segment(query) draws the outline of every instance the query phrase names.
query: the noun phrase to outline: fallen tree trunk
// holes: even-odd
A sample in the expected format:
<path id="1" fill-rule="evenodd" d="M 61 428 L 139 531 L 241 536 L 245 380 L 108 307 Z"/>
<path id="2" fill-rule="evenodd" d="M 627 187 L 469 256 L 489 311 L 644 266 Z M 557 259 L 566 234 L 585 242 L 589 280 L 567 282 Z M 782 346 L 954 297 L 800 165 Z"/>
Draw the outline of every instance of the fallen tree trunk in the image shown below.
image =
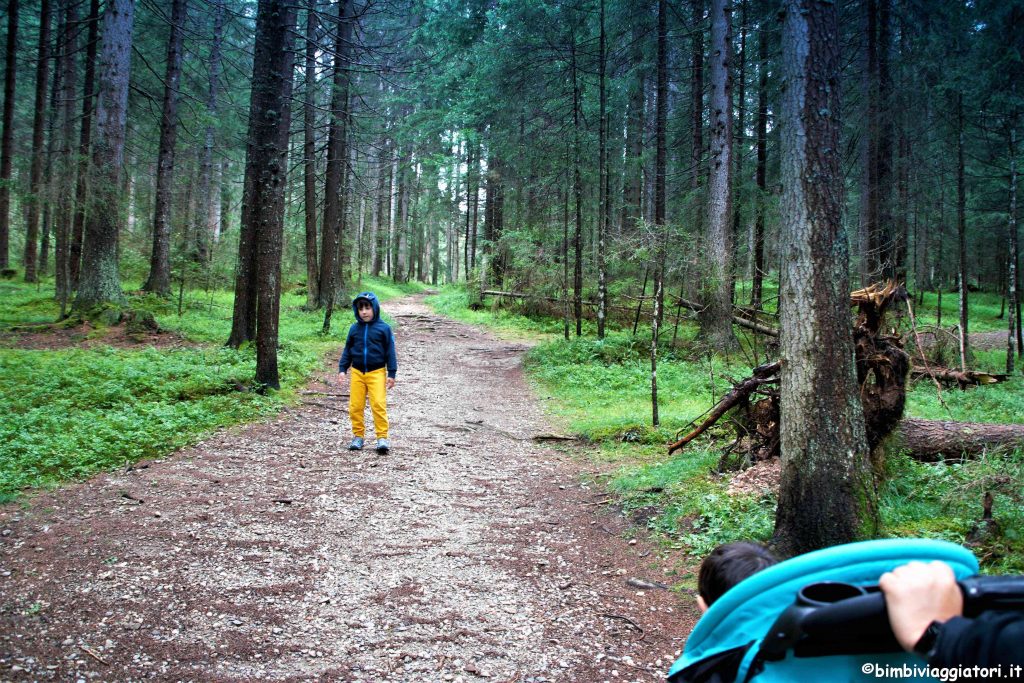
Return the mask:
<path id="1" fill-rule="evenodd" d="M 994 450 L 1018 448 L 1024 447 L 1024 424 L 999 424 L 938 421 L 908 418 L 901 421 L 888 444 L 889 448 L 904 449 L 915 459 L 922 462 L 937 462 L 945 460 L 958 460 Z"/>
<path id="2" fill-rule="evenodd" d="M 931 378 L 947 386 L 957 385 L 963 391 L 969 386 L 999 383 L 1008 380 L 1008 375 L 1004 374 L 987 373 L 978 371 L 960 371 L 947 368 L 937 367 L 926 368 L 915 366 L 911 369 L 911 379 L 924 379 Z"/>

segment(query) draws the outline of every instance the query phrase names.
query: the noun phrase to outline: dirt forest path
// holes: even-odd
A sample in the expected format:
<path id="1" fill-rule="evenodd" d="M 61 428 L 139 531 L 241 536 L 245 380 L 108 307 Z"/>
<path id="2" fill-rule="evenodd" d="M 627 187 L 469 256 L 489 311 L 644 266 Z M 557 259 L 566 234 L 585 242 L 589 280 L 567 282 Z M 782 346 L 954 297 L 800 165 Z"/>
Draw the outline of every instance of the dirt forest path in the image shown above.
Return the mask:
<path id="1" fill-rule="evenodd" d="M 641 582 L 658 582 L 660 571 L 649 546 L 624 539 L 625 520 L 602 509 L 600 492 L 581 484 L 573 459 L 531 439 L 551 430 L 523 378 L 520 365 L 525 347 L 432 314 L 419 295 L 383 306 L 398 321 L 399 383 L 389 397 L 393 451 L 387 456 L 342 450 L 349 437 L 345 399 L 336 385 L 313 384 L 303 403 L 272 420 L 225 431 L 174 455 L 0 507 L 0 681 L 123 681 L 661 681 L 696 617 L 688 598 Z"/>

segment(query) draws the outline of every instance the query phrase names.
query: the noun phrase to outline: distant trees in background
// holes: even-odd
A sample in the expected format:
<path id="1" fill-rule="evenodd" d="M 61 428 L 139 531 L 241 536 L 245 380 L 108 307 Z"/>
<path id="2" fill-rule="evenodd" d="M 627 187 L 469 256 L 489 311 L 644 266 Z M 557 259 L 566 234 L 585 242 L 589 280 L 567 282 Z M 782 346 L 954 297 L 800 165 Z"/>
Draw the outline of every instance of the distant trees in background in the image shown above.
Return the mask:
<path id="1" fill-rule="evenodd" d="M 307 1 L 298 5 L 283 201 L 282 287 L 306 287 L 306 306 L 332 308 L 365 273 L 430 282 L 469 281 L 475 289 L 511 290 L 570 301 L 571 328 L 592 315 L 600 327 L 640 300 L 647 319 L 657 297 L 660 319 L 683 299 L 699 304 L 702 338 L 711 348 L 731 349 L 731 304 L 760 309 L 775 295 L 780 243 L 781 22 L 774 2 L 573 0 L 496 3 L 491 0 Z M 177 287 L 228 287 L 235 280 L 244 215 L 257 2 L 233 0 L 135 4 L 122 163 L 112 171 L 89 163 L 101 141 L 102 57 L 110 36 L 96 0 L 7 0 L 1 18 L 5 82 L 0 150 L 0 269 L 21 263 L 23 278 L 55 275 L 58 297 L 70 298 L 95 275 L 86 226 L 109 212 L 115 256 L 124 281 L 165 296 Z M 1021 93 L 1024 12 L 1019 3 L 862 0 L 838 7 L 842 54 L 838 199 L 851 244 L 850 266 L 860 284 L 886 277 L 905 278 L 913 291 L 958 289 L 965 316 L 972 288 L 1009 293 L 1011 313 L 1019 292 L 1014 190 Z"/>

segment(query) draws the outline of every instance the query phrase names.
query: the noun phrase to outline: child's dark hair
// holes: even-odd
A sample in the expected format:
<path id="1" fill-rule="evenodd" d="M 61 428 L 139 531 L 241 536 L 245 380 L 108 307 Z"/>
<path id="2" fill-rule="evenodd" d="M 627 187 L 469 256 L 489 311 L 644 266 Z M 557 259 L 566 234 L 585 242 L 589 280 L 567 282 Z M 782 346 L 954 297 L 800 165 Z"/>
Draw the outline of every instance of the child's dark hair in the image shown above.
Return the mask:
<path id="1" fill-rule="evenodd" d="M 698 577 L 698 592 L 708 607 L 731 588 L 746 578 L 779 562 L 772 553 L 761 545 L 749 542 L 734 542 L 717 546 L 703 561 L 700 567 Z"/>

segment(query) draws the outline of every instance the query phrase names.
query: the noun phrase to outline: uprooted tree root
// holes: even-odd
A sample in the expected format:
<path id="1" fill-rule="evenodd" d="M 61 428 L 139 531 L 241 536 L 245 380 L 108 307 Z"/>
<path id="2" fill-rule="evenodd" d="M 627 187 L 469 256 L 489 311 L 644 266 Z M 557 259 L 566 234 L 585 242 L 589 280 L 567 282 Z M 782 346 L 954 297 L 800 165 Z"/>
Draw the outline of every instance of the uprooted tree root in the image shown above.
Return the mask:
<path id="1" fill-rule="evenodd" d="M 905 406 L 906 381 L 911 364 L 899 334 L 882 334 L 886 309 L 894 303 L 907 299 L 906 289 L 894 282 L 883 285 L 877 284 L 851 293 L 851 304 L 858 306 L 858 315 L 854 330 L 856 370 L 865 417 L 869 446 L 873 451 L 899 423 Z M 756 461 L 778 456 L 780 452 L 780 416 L 778 387 L 781 364 L 777 361 L 756 367 L 749 377 L 735 384 L 732 390 L 713 408 L 702 423 L 669 447 L 670 454 L 681 448 L 708 429 L 728 412 L 738 408 L 739 439 L 727 450 L 732 451 L 742 442 L 751 459 Z M 753 396 L 759 396 L 759 400 L 751 401 Z"/>
<path id="2" fill-rule="evenodd" d="M 1007 376 L 973 371 L 957 371 L 934 367 L 912 368 L 899 334 L 883 334 L 886 308 L 908 298 L 904 287 L 891 282 L 883 286 L 878 284 L 851 293 L 851 304 L 859 307 L 854 333 L 856 371 L 865 418 L 868 444 L 876 464 L 884 449 L 879 447 L 891 436 L 891 444 L 905 450 L 914 458 L 926 462 L 970 456 L 994 450 L 1024 447 L 1024 425 L 943 422 L 903 419 L 908 377 L 929 377 L 938 384 L 954 385 L 961 387 L 1002 382 Z M 726 450 L 719 464 L 719 469 L 726 469 L 733 452 L 745 452 L 745 458 L 732 458 L 732 469 L 739 468 L 744 460 L 754 462 L 780 456 L 779 361 L 754 368 L 751 376 L 735 384 L 732 390 L 713 407 L 702 422 L 668 448 L 671 454 L 705 432 L 725 415 L 733 411 L 739 437 Z"/>

